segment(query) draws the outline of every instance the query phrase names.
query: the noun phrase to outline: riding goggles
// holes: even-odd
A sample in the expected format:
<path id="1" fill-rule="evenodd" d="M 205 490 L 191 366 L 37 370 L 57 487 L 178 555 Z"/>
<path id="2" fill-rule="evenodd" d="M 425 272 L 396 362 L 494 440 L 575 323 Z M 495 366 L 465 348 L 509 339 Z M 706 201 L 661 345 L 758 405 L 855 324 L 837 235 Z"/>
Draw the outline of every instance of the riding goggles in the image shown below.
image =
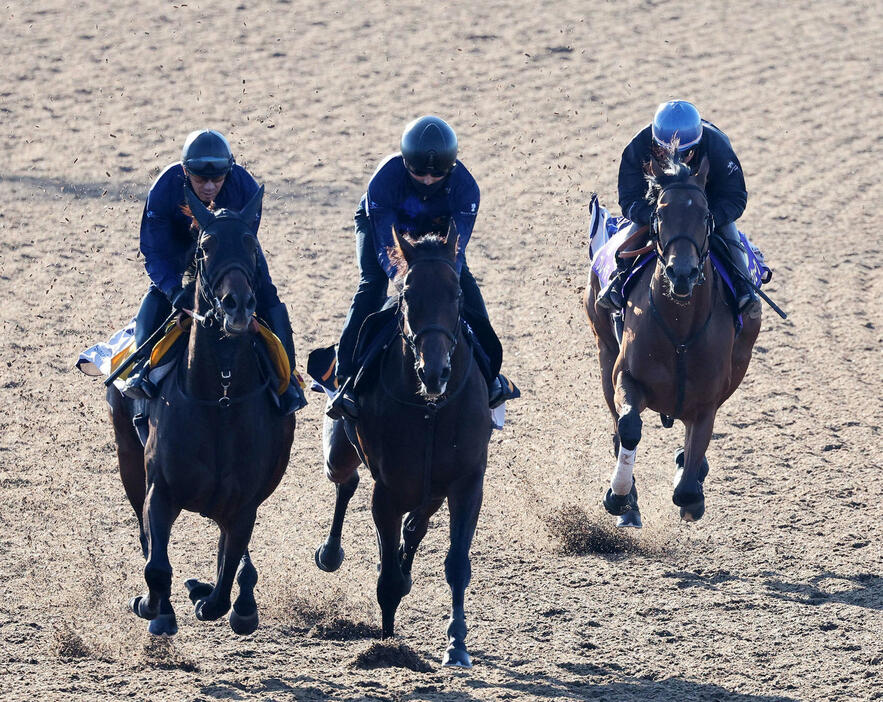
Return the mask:
<path id="1" fill-rule="evenodd" d="M 445 169 L 413 168 L 410 164 L 405 163 L 407 170 L 413 175 L 419 177 L 432 176 L 430 177 L 441 178 L 447 176 L 453 168 L 453 166 L 449 168 Z"/>
<path id="2" fill-rule="evenodd" d="M 189 159 L 183 163 L 188 172 L 201 177 L 218 177 L 222 175 L 226 175 L 230 170 L 233 164 L 232 159 L 221 157 L 197 157 Z"/>

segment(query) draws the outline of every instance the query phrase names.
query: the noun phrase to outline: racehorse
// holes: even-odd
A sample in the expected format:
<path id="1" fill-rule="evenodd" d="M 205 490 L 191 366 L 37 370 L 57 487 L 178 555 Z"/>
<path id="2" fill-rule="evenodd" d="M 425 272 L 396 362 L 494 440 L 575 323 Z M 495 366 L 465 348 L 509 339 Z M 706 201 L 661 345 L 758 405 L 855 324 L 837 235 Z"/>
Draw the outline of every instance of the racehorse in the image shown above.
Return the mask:
<path id="1" fill-rule="evenodd" d="M 710 240 L 713 226 L 704 189 L 710 165 L 704 157 L 695 176 L 672 149 L 663 165 L 651 161 L 648 197 L 653 209 L 649 236 L 656 256 L 656 266 L 645 266 L 639 273 L 624 309 L 622 343 L 618 345 L 608 311 L 594 305 L 601 285 L 593 269 L 583 302 L 598 345 L 603 393 L 614 420 L 614 451 L 618 459 L 604 504 L 609 513 L 620 516 L 618 526 L 641 526 L 633 470 L 636 449 L 641 437 L 641 413 L 646 407 L 661 414 L 666 427 L 677 417 L 685 426 L 685 448 L 676 454 L 675 484 L 672 499 L 686 522 L 700 519 L 705 509 L 703 483 L 709 469 L 705 454 L 710 441 L 717 409 L 734 393 L 745 375 L 761 322 L 760 315 L 751 320 L 746 314 L 738 334 L 720 275 L 709 260 Z"/>
<path id="2" fill-rule="evenodd" d="M 111 386 L 107 394 L 116 441 L 121 478 L 130 502 L 138 518 L 148 594 L 133 598 L 129 605 L 135 614 L 150 621 L 149 633 L 173 635 L 177 630 L 175 614 L 169 599 L 172 575 L 167 549 L 171 527 L 182 509 L 197 512 L 214 520 L 220 528 L 215 585 L 188 579 L 186 583 L 198 620 L 216 620 L 229 611 L 234 575 L 240 588 L 229 623 L 237 634 L 250 634 L 258 627 L 258 614 L 253 592 L 258 576 L 247 551 L 258 507 L 276 488 L 287 466 L 295 427 L 294 415 L 281 416 L 268 393 L 254 345 L 255 281 L 257 241 L 250 228 L 263 197 L 263 186 L 241 212 L 222 209 L 213 214 L 188 190 L 189 207 L 200 229 L 196 253 L 197 266 L 195 300 L 186 352 L 160 387 L 161 395 L 149 402 L 149 436 L 143 449 L 132 424 L 133 403 Z"/>
<path id="3" fill-rule="evenodd" d="M 386 348 L 379 363 L 379 377 L 371 388 L 362 393 L 357 421 L 325 419 L 324 444 L 327 477 L 336 483 L 337 497 L 329 536 L 316 552 L 316 564 L 325 571 L 337 570 L 343 559 L 340 538 L 345 509 L 359 481 L 357 469 L 361 461 L 368 467 L 375 481 L 371 506 L 381 554 L 377 596 L 382 612 L 382 637 L 393 636 L 395 611 L 411 587 L 411 569 L 416 551 L 427 530 L 429 520 L 447 498 L 450 516 L 450 546 L 445 562 L 446 579 L 452 591 L 452 610 L 447 632 L 449 643 L 443 661 L 446 666 L 471 667 L 471 660 L 465 644 L 466 630 L 464 594 L 471 577 L 469 551 L 479 515 L 491 428 L 487 384 L 464 337 L 461 322 L 461 294 L 456 266 L 457 234 L 452 224 L 445 238 L 427 235 L 414 242 L 394 231 L 400 295 L 399 334 Z M 408 514 L 402 529 L 403 514 Z"/>

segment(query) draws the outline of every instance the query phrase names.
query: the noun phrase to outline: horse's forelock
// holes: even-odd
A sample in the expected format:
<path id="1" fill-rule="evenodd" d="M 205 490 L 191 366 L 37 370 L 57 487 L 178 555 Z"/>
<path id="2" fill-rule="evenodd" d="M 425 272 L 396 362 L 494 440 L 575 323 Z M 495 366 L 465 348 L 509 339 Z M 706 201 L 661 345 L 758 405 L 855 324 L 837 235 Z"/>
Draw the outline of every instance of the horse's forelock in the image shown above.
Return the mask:
<path id="1" fill-rule="evenodd" d="M 413 242 L 415 262 L 421 258 L 427 257 L 439 257 L 446 256 L 446 238 L 438 234 L 426 234 Z M 388 252 L 390 260 L 396 268 L 396 277 L 393 282 L 400 288 L 404 279 L 408 271 L 408 264 L 398 247 L 389 247 Z"/>
<path id="2" fill-rule="evenodd" d="M 686 182 L 693 175 L 690 167 L 681 160 L 680 154 L 677 150 L 677 140 L 675 139 L 670 146 L 664 147 L 666 157 L 660 165 L 662 169 L 662 173 L 658 175 L 648 174 L 646 177 L 648 188 L 646 199 L 654 205 L 661 189 L 673 183 Z"/>

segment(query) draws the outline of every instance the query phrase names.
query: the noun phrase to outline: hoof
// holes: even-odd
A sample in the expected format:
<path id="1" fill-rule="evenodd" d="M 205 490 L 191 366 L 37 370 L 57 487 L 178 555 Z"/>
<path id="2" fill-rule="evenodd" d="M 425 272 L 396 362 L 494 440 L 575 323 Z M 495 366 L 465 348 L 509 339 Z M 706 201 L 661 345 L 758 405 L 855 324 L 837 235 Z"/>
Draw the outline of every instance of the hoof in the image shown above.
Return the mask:
<path id="1" fill-rule="evenodd" d="M 447 648 L 444 655 L 442 664 L 446 667 L 451 667 L 468 669 L 472 667 L 472 663 L 471 658 L 465 648 L 459 648 L 452 645 Z"/>
<path id="2" fill-rule="evenodd" d="M 230 613 L 229 622 L 232 630 L 239 635 L 247 635 L 251 634 L 258 628 L 259 618 L 257 607 L 251 615 L 240 615 L 236 610 L 234 606 Z"/>
<path id="3" fill-rule="evenodd" d="M 210 595 L 214 588 L 212 584 L 200 582 L 196 579 L 192 578 L 185 581 L 185 586 L 188 592 L 190 600 L 194 605 L 201 600 L 205 599 Z"/>
<path id="4" fill-rule="evenodd" d="M 158 614 L 158 609 L 151 610 L 147 605 L 147 596 L 136 596 L 130 600 L 129 607 L 137 616 L 143 619 L 150 620 L 157 618 Z"/>
<path id="5" fill-rule="evenodd" d="M 618 517 L 616 524 L 616 528 L 635 528 L 639 529 L 643 527 L 640 511 L 636 508 L 630 510 L 621 516 Z"/>
<path id="6" fill-rule="evenodd" d="M 163 635 L 168 636 L 172 636 L 176 634 L 178 630 L 175 613 L 170 614 L 161 614 L 149 622 L 148 632 L 153 635 L 159 636 Z"/>
<path id="7" fill-rule="evenodd" d="M 343 562 L 345 554 L 343 549 L 338 546 L 335 550 L 325 542 L 315 551 L 315 561 L 318 568 L 325 572 L 333 572 L 337 570 Z"/>
<path id="8" fill-rule="evenodd" d="M 210 600 L 206 599 L 200 599 L 195 605 L 195 614 L 198 620 L 203 621 L 214 621 L 225 615 L 230 608 L 229 604 L 225 607 L 221 607 Z"/>
<path id="9" fill-rule="evenodd" d="M 680 507 L 680 515 L 681 519 L 687 522 L 695 522 L 703 517 L 705 510 L 704 499 L 689 505 Z"/>

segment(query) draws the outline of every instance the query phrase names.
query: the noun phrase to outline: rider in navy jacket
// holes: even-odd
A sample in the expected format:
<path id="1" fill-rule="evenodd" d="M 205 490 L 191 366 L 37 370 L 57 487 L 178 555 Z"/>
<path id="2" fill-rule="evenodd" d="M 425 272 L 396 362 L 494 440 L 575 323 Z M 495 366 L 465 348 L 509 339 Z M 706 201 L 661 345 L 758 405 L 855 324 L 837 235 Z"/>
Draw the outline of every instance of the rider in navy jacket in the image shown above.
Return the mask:
<path id="1" fill-rule="evenodd" d="M 235 162 L 227 140 L 215 130 L 200 130 L 189 134 L 182 151 L 182 161 L 166 167 L 150 188 L 142 217 L 140 232 L 140 248 L 151 284 L 136 315 L 135 344 L 140 347 L 171 313 L 172 308 L 181 309 L 193 303 L 193 286 L 185 284 L 185 277 L 191 284 L 195 277 L 193 266 L 198 229 L 186 206 L 185 191 L 189 188 L 206 204 L 215 209 L 241 210 L 258 190 L 259 186 L 251 175 Z M 287 307 L 280 302 L 262 251 L 258 245 L 255 285 L 256 313 L 266 320 L 285 347 L 293 371 L 295 358 Z M 151 396 L 155 389 L 146 378 L 146 362 L 140 362 L 133 370 L 125 387 L 125 393 L 132 397 Z M 292 381 L 293 388 L 282 397 L 283 409 L 292 411 L 302 405 L 302 393 L 297 383 Z M 251 225 L 256 236 L 261 217 L 260 209 Z"/>
<path id="2" fill-rule="evenodd" d="M 350 382 L 355 371 L 353 355 L 359 331 L 366 317 L 381 308 L 386 300 L 388 282 L 395 278 L 397 272 L 388 255 L 388 248 L 394 246 L 392 227 L 416 237 L 431 232 L 446 232 L 452 218 L 459 238 L 456 265 L 459 274 L 465 312 L 488 318 L 486 307 L 478 286 L 466 262 L 465 250 L 472 233 L 479 207 L 480 195 L 476 181 L 457 157 L 458 145 L 455 133 L 442 119 L 432 116 L 424 116 L 410 123 L 403 133 L 400 152 L 386 157 L 374 172 L 354 217 L 360 280 L 342 331 L 339 345 L 337 374 L 340 390 L 329 406 L 328 413 L 332 418 L 357 415 L 357 401 Z M 491 390 L 493 403 L 500 404 L 509 386 L 499 379 Z"/>
<path id="3" fill-rule="evenodd" d="M 651 123 L 637 133 L 623 151 L 620 165 L 618 182 L 619 202 L 623 215 L 637 227 L 649 224 L 652 210 L 646 199 L 647 189 L 646 168 L 651 158 L 661 161 L 664 157 L 664 151 L 676 142 L 681 159 L 695 168 L 707 157 L 709 169 L 705 190 L 714 227 L 714 234 L 726 244 L 727 260 L 734 272 L 733 278 L 739 310 L 753 314 L 760 309 L 756 292 L 742 277 L 750 279 L 746 258 L 735 223 L 745 210 L 747 194 L 742 168 L 727 136 L 713 124 L 700 118 L 698 110 L 689 102 L 677 100 L 660 105 Z M 624 303 L 620 290 L 630 263 L 617 259 L 618 268 L 607 287 L 599 293 L 597 304 L 608 309 L 621 309 Z"/>

